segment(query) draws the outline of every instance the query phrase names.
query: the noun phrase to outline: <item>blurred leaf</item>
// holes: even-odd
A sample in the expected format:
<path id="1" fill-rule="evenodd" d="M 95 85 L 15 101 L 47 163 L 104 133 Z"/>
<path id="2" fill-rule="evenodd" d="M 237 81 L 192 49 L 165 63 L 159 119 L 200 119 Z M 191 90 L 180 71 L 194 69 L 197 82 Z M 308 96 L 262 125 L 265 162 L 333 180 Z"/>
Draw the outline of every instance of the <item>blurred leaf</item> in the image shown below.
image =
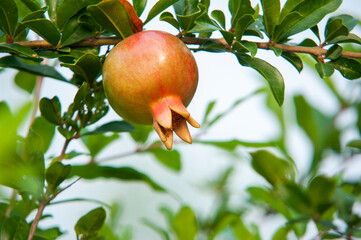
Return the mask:
<path id="1" fill-rule="evenodd" d="M 38 57 L 37 53 L 30 48 L 28 47 L 13 43 L 9 43 L 5 44 L 0 44 L 0 52 L 5 52 L 10 53 L 21 54 L 30 57 Z"/>
<path id="2" fill-rule="evenodd" d="M 325 212 L 328 208 L 332 206 L 331 200 L 334 196 L 334 194 L 337 184 L 336 180 L 331 178 L 328 178 L 324 176 L 317 176 L 311 181 L 308 187 L 308 194 L 313 206 L 318 214 L 320 215 Z"/>
<path id="3" fill-rule="evenodd" d="M 268 181 L 271 185 L 276 186 L 279 184 L 286 183 L 293 179 L 295 175 L 295 171 L 291 163 L 283 159 L 279 158 L 267 151 L 263 150 L 259 150 L 259 151 L 251 153 L 252 159 L 252 166 L 254 170 Z"/>
<path id="4" fill-rule="evenodd" d="M 94 157 L 95 157 L 107 146 L 115 140 L 119 138 L 119 135 L 114 134 L 109 136 L 107 136 L 103 134 L 97 134 L 95 135 L 83 135 L 81 138 L 82 142 L 85 144 L 89 151 L 91 156 Z"/>
<path id="5" fill-rule="evenodd" d="M 230 226 L 239 219 L 239 216 L 237 214 L 233 213 L 226 213 L 219 218 L 221 219 L 217 219 L 214 226 L 212 226 L 212 232 L 209 238 L 209 240 L 212 240 L 227 227 Z"/>
<path id="6" fill-rule="evenodd" d="M 257 240 L 257 239 L 247 228 L 244 224 L 241 219 L 238 219 L 238 221 L 232 225 L 232 228 L 235 235 L 238 240 Z"/>
<path id="7" fill-rule="evenodd" d="M 325 35 L 326 40 L 325 41 L 327 42 L 341 35 L 347 36 L 349 33 L 349 29 L 343 24 L 343 20 L 340 18 L 336 18 L 328 21 L 326 26 Z"/>
<path id="8" fill-rule="evenodd" d="M 287 238 L 289 231 L 290 233 L 291 228 L 286 226 L 284 227 L 282 227 L 278 229 L 275 233 L 272 238 L 272 240 L 285 240 L 289 239 Z"/>
<path id="9" fill-rule="evenodd" d="M 223 141 L 216 141 L 198 140 L 194 140 L 193 143 L 197 143 L 201 144 L 210 145 L 229 151 L 233 151 L 237 149 L 238 146 L 248 147 L 255 148 L 275 146 L 276 142 L 251 142 L 241 141 L 234 139 L 235 140 Z"/>
<path id="10" fill-rule="evenodd" d="M 18 19 L 18 11 L 16 3 L 15 4 L 14 0 L 9 0 L 3 1 L 4 0 L 0 1 L 0 29 L 8 35 L 13 36 Z"/>
<path id="11" fill-rule="evenodd" d="M 281 198 L 290 208 L 296 211 L 300 214 L 302 215 L 306 215 L 310 214 L 311 210 L 311 200 L 309 199 L 309 195 L 306 193 L 302 187 L 294 183 L 286 183 L 288 184 L 280 185 L 279 191 L 278 191 Z"/>
<path id="12" fill-rule="evenodd" d="M 357 79 L 361 77 L 361 63 L 354 59 L 343 57 L 341 57 L 336 60 L 329 62 L 329 64 L 333 66 L 336 69 L 346 78 L 352 80 Z"/>
<path id="13" fill-rule="evenodd" d="M 249 14 L 253 15 L 255 12 L 256 11 L 252 8 L 251 3 L 249 0 L 229 0 L 229 5 L 228 3 L 229 10 L 232 16 L 231 21 L 231 28 L 234 30 L 239 19 L 240 18 L 247 14 Z"/>
<path id="14" fill-rule="evenodd" d="M 209 114 L 210 114 L 214 107 L 216 103 L 216 101 L 212 101 L 210 102 L 209 102 L 207 107 L 206 110 L 205 114 L 203 118 L 202 123 L 201 125 L 205 124 L 207 122 Z"/>
<path id="15" fill-rule="evenodd" d="M 136 12 L 138 16 L 142 16 L 141 15 L 143 12 L 145 8 L 147 1 L 148 0 L 133 0 L 133 5 Z"/>
<path id="16" fill-rule="evenodd" d="M 49 20 L 42 18 L 38 18 L 40 19 L 35 19 L 24 21 L 21 23 L 23 24 L 35 32 L 43 38 L 49 43 L 54 46 L 58 46 L 57 45 L 60 39 L 60 34 L 55 24 Z"/>
<path id="17" fill-rule="evenodd" d="M 36 232 L 34 236 L 34 239 L 40 239 L 38 240 L 49 239 L 56 239 L 62 235 L 63 234 L 58 227 L 55 227 L 47 229 L 44 230 L 37 228 Z"/>
<path id="18" fill-rule="evenodd" d="M 29 226 L 25 221 L 25 220 L 17 216 L 9 216 L 5 221 L 2 226 L 1 230 L 0 235 L 1 240 L 20 240 L 27 239 L 30 227 Z"/>
<path id="19" fill-rule="evenodd" d="M 30 94 L 32 93 L 36 84 L 37 79 L 36 75 L 27 72 L 21 71 L 19 71 L 15 76 L 14 81 L 16 85 Z"/>
<path id="20" fill-rule="evenodd" d="M 179 30 L 180 26 L 178 22 L 174 17 L 172 13 L 168 12 L 163 12 L 160 16 L 159 20 L 162 21 L 163 21 L 167 22 L 173 26 L 177 29 Z"/>
<path id="21" fill-rule="evenodd" d="M 131 131 L 130 134 L 134 141 L 138 142 L 139 143 L 144 143 L 146 142 L 148 138 L 150 133 L 153 131 L 153 127 L 150 125 L 143 125 L 133 124 L 134 130 L 135 131 Z"/>
<path id="22" fill-rule="evenodd" d="M 68 82 L 61 74 L 56 71 L 54 67 L 51 67 L 47 65 L 35 64 L 31 64 L 22 60 L 20 57 L 14 56 L 6 56 L 2 58 L 0 58 L 0 66 L 3 67 L 8 67 L 13 68 L 31 73 L 37 75 L 48 77 L 63 81 Z"/>
<path id="23" fill-rule="evenodd" d="M 42 139 L 37 133 L 30 129 L 24 143 L 24 161 L 26 165 L 25 181 L 27 184 L 28 189 L 26 190 L 31 192 L 37 199 L 43 193 L 44 183 L 45 178 L 44 174 L 45 168 L 44 155 L 43 157 L 44 152 L 43 147 L 44 149 L 44 144 Z"/>
<path id="24" fill-rule="evenodd" d="M 226 22 L 224 13 L 220 10 L 213 10 L 211 13 L 211 15 L 222 27 L 224 30 L 226 27 Z"/>
<path id="25" fill-rule="evenodd" d="M 283 20 L 286 16 L 295 12 L 299 13 L 303 17 L 296 21 L 292 21 L 292 24 L 288 25 L 289 30 L 284 32 L 279 38 L 281 40 L 310 28 L 314 26 L 320 22 L 327 14 L 332 12 L 336 10 L 341 4 L 343 0 L 320 0 L 316 1 L 312 0 L 306 0 L 302 1 L 294 0 L 289 0 L 285 5 L 280 16 L 280 20 Z"/>
<path id="26" fill-rule="evenodd" d="M 278 0 L 261 0 L 262 7 L 263 11 L 263 20 L 266 32 L 271 41 L 272 40 L 273 40 L 274 31 L 279 20 L 280 10 L 280 1 Z"/>
<path id="27" fill-rule="evenodd" d="M 145 25 L 147 23 L 155 17 L 160 13 L 165 10 L 179 0 L 159 0 L 151 9 L 145 21 L 144 22 Z"/>
<path id="28" fill-rule="evenodd" d="M 330 60 L 335 60 L 339 58 L 340 56 L 341 58 L 341 54 L 343 50 L 343 48 L 337 44 L 334 45 L 326 51 L 325 58 L 332 59 Z"/>
<path id="29" fill-rule="evenodd" d="M 35 118 L 31 126 L 31 129 L 39 135 L 42 140 L 43 144 L 43 149 L 44 153 L 47 151 L 51 143 L 54 136 L 55 130 L 55 125 L 51 123 L 44 118 L 40 116 L 36 118 Z"/>
<path id="30" fill-rule="evenodd" d="M 167 231 L 164 229 L 160 227 L 153 222 L 147 219 L 143 219 L 142 223 L 144 224 L 159 234 L 162 238 L 162 239 L 167 240 L 171 240 L 170 236 L 169 235 L 168 231 Z"/>
<path id="31" fill-rule="evenodd" d="M 73 72 L 79 76 L 85 81 L 90 84 L 90 83 L 94 82 L 101 73 L 102 67 L 102 65 L 99 59 L 99 57 L 93 54 L 87 53 L 89 54 L 85 54 L 77 60 L 74 64 L 62 63 L 61 66 L 70 68 Z"/>
<path id="32" fill-rule="evenodd" d="M 126 181 L 141 181 L 148 184 L 150 186 L 155 190 L 164 192 L 166 190 L 163 188 L 148 177 L 148 176 L 133 169 L 132 168 L 124 167 L 117 168 L 105 166 L 98 166 L 94 164 L 89 165 L 73 165 L 71 171 L 70 176 L 68 177 L 78 176 L 85 179 L 111 178 Z"/>
<path id="33" fill-rule="evenodd" d="M 45 175 L 45 178 L 50 192 L 53 193 L 57 190 L 57 188 L 69 175 L 71 170 L 71 166 L 69 165 L 63 165 L 61 162 L 57 161 L 53 163 L 47 168 Z"/>
<path id="34" fill-rule="evenodd" d="M 245 15 L 239 18 L 235 27 L 235 35 L 237 40 L 241 40 L 241 39 L 249 25 L 255 22 L 255 20 L 252 15 L 248 14 Z"/>
<path id="35" fill-rule="evenodd" d="M 50 122 L 55 124 L 56 125 L 60 125 L 62 124 L 61 115 L 61 105 L 59 100 L 56 96 L 51 99 L 45 98 L 43 98 L 40 100 L 39 107 L 41 114 L 44 118 Z"/>
<path id="36" fill-rule="evenodd" d="M 106 29 L 115 34 L 120 38 L 123 39 L 133 34 L 133 26 L 127 11 L 125 7 L 117 0 L 110 0 L 106 1 L 103 1 L 95 5 L 88 6 L 87 9 L 96 20 L 101 25 Z"/>
<path id="37" fill-rule="evenodd" d="M 82 236 L 81 239 L 90 239 L 90 237 L 93 237 L 97 235 L 104 223 L 105 222 L 106 214 L 105 210 L 101 207 L 94 209 L 89 212 L 78 220 L 74 228 L 76 233 L 79 239 L 79 236 Z"/>
<path id="38" fill-rule="evenodd" d="M 349 147 L 353 148 L 357 148 L 361 150 L 361 140 L 353 140 L 349 142 L 348 142 L 346 146 Z"/>
<path id="39" fill-rule="evenodd" d="M 276 194 L 270 191 L 263 188 L 257 187 L 251 187 L 247 189 L 247 190 L 252 197 L 253 198 L 262 201 L 270 206 L 278 213 L 283 215 L 286 219 L 290 220 L 292 219 L 292 215 L 286 204 L 282 200 L 278 198 Z"/>
<path id="40" fill-rule="evenodd" d="M 282 76 L 278 69 L 272 66 L 272 65 L 265 61 L 261 59 L 257 58 L 252 58 L 247 55 L 243 54 L 236 54 L 236 56 L 238 60 L 241 65 L 246 67 L 250 67 L 254 69 L 260 73 L 268 82 L 271 89 L 274 97 L 279 105 L 282 106 L 284 101 L 284 81 Z"/>
<path id="41" fill-rule="evenodd" d="M 87 132 L 83 134 L 82 135 L 82 136 L 96 134 L 104 133 L 109 132 L 130 132 L 134 131 L 134 127 L 129 123 L 125 121 L 112 121 L 101 126 L 92 131 Z"/>
<path id="42" fill-rule="evenodd" d="M 282 54 L 281 56 L 289 62 L 296 68 L 299 73 L 302 71 L 303 67 L 303 63 L 301 59 L 296 53 L 290 52 L 282 52 Z"/>
<path id="43" fill-rule="evenodd" d="M 174 150 L 170 151 L 160 148 L 155 148 L 150 150 L 146 152 L 148 152 L 152 153 L 157 159 L 160 163 L 169 168 L 176 171 L 180 171 L 181 169 L 181 157 L 178 151 Z"/>
<path id="44" fill-rule="evenodd" d="M 58 6 L 57 11 L 57 25 L 61 32 L 63 31 L 66 24 L 69 20 L 70 18 L 76 14 L 82 9 L 90 5 L 97 4 L 102 0 L 62 0 Z"/>
<path id="45" fill-rule="evenodd" d="M 317 62 L 315 65 L 315 67 L 318 73 L 321 78 L 327 78 L 331 76 L 334 72 L 334 67 L 332 65 L 320 62 Z"/>
<path id="46" fill-rule="evenodd" d="M 196 234 L 198 230 L 198 227 L 197 220 L 191 208 L 186 206 L 182 207 L 175 217 L 174 220 L 174 229 L 178 238 L 176 239 L 181 240 L 191 240 L 195 239 Z"/>

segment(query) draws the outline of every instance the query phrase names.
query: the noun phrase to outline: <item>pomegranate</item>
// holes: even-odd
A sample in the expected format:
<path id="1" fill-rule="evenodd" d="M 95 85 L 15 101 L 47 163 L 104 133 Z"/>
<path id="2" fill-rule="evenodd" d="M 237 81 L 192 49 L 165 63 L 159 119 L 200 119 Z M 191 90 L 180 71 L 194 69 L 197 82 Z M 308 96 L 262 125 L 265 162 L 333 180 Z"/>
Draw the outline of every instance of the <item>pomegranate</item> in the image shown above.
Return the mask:
<path id="1" fill-rule="evenodd" d="M 194 57 L 186 45 L 176 37 L 168 33 L 159 31 L 144 31 L 132 35 L 122 41 L 112 49 L 106 58 L 103 67 L 103 80 L 105 92 L 111 106 L 121 117 L 127 121 L 139 124 L 153 124 L 155 130 L 168 150 L 172 149 L 173 139 L 173 130 L 184 142 L 193 143 L 187 125 L 186 121 L 192 126 L 196 128 L 200 127 L 199 123 L 192 118 L 186 108 L 193 97 L 197 87 L 198 81 L 198 70 Z"/>

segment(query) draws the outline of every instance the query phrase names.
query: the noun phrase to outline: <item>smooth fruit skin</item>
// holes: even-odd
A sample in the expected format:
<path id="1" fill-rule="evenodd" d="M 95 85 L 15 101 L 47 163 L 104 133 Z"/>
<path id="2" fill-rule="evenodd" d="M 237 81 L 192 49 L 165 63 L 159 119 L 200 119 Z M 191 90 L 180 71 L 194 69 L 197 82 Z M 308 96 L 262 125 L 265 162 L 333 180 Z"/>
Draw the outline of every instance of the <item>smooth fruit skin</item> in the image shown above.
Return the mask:
<path id="1" fill-rule="evenodd" d="M 125 120 L 138 124 L 153 124 L 159 136 L 169 150 L 172 146 L 172 131 L 175 131 L 184 141 L 191 142 L 191 138 L 187 129 L 186 121 L 196 128 L 200 125 L 193 119 L 185 108 L 190 102 L 196 90 L 198 82 L 198 70 L 194 57 L 186 45 L 176 37 L 168 33 L 159 31 L 144 31 L 135 34 L 123 40 L 111 50 L 106 59 L 103 66 L 103 82 L 106 95 L 112 108 Z"/>

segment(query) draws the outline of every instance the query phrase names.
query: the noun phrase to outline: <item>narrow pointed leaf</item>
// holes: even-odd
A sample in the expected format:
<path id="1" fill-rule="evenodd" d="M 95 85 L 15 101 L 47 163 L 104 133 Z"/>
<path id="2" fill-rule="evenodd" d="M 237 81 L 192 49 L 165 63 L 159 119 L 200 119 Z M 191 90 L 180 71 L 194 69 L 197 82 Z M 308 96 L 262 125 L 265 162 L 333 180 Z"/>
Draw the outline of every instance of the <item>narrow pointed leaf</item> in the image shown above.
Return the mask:
<path id="1" fill-rule="evenodd" d="M 1 1 L 0 2 L 0 29 L 4 32 L 8 34 L 6 35 L 12 36 L 15 30 L 16 25 L 18 20 L 18 11 L 16 3 L 12 0 L 3 0 Z"/>
<path id="2" fill-rule="evenodd" d="M 33 74 L 56 79 L 67 82 L 69 82 L 52 67 L 48 66 L 49 65 L 31 64 L 25 62 L 20 58 L 16 56 L 5 56 L 7 57 L 0 58 L 0 66 L 5 67 L 9 67 L 28 72 Z"/>
<path id="3" fill-rule="evenodd" d="M 112 121 L 101 126 L 92 131 L 82 134 L 83 136 L 87 135 L 98 134 L 109 132 L 129 132 L 134 131 L 134 127 L 129 123 L 125 121 Z"/>
<path id="4" fill-rule="evenodd" d="M 76 176 L 87 179 L 110 178 L 125 181 L 141 181 L 151 186 L 154 190 L 161 191 L 166 191 L 161 186 L 156 183 L 146 175 L 131 168 L 125 167 L 120 167 L 120 168 L 104 166 L 98 166 L 93 164 L 91 165 L 83 165 L 79 166 L 75 165 L 72 166 L 71 172 L 69 177 Z"/>
<path id="5" fill-rule="evenodd" d="M 143 12 L 145 8 L 147 1 L 148 0 L 133 0 L 133 6 L 138 16 L 142 16 L 141 15 Z"/>
<path id="6" fill-rule="evenodd" d="M 5 44 L 0 44 L 0 52 L 6 52 L 10 53 L 21 54 L 30 57 L 38 57 L 37 53 L 30 48 L 28 47 L 13 43 L 9 43 Z"/>
<path id="7" fill-rule="evenodd" d="M 257 58 L 252 58 L 247 55 L 241 54 L 236 54 L 238 60 L 240 64 L 246 67 L 250 67 L 254 69 L 260 73 L 268 82 L 274 97 L 279 105 L 281 106 L 283 105 L 284 97 L 284 81 L 282 76 L 278 69 L 272 66 L 272 65 L 265 61 L 261 59 Z"/>
<path id="8" fill-rule="evenodd" d="M 144 22 L 145 25 L 147 23 L 159 14 L 165 10 L 179 0 L 159 0 L 151 9 L 145 21 Z"/>

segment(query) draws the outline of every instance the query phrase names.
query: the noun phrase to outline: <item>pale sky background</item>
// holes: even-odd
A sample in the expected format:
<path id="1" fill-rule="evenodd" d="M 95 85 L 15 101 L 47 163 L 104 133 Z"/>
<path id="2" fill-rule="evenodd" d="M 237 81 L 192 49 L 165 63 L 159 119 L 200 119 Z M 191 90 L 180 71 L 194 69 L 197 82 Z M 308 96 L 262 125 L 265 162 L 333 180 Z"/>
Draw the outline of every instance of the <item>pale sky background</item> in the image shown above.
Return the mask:
<path id="1" fill-rule="evenodd" d="M 190 145 L 180 144 L 174 147 L 182 153 L 182 169 L 180 173 L 173 172 L 158 163 L 152 156 L 145 154 L 119 159 L 108 163 L 113 166 L 132 166 L 136 169 L 147 174 L 156 182 L 179 195 L 183 203 L 189 205 L 203 218 L 212 214 L 215 195 L 201 187 L 219 175 L 229 166 L 235 165 L 236 169 L 229 186 L 233 193 L 231 201 L 236 207 L 246 200 L 247 196 L 245 189 L 250 186 L 266 184 L 264 180 L 251 169 L 247 155 L 248 150 L 240 147 L 238 152 L 241 157 L 235 157 L 226 152 L 197 144 Z M 179 202 L 167 194 L 154 192 L 146 184 L 127 182 L 123 183 L 111 180 L 101 181 L 92 181 L 82 180 L 55 198 L 55 201 L 81 197 L 101 200 L 107 203 L 119 202 L 124 208 L 120 223 L 133 229 L 133 239 L 161 239 L 158 235 L 140 222 L 145 217 L 165 227 L 165 219 L 157 209 L 164 204 L 171 207 L 176 212 L 180 206 Z M 226 109 L 236 100 L 263 86 L 266 82 L 255 70 L 240 66 L 235 56 L 231 54 L 218 54 L 198 51 L 195 55 L 198 64 L 200 76 L 198 89 L 188 109 L 196 120 L 201 121 L 208 102 L 217 100 L 214 114 Z M 277 136 L 279 130 L 274 117 L 263 105 L 264 95 L 258 95 L 244 103 L 218 123 L 206 134 L 201 138 L 209 140 L 236 139 L 248 141 L 265 141 Z M 301 74 L 283 59 L 275 57 L 271 51 L 258 50 L 257 57 L 264 59 L 279 68 L 285 80 L 286 92 L 284 109 L 292 115 L 292 94 L 301 93 L 306 95 L 309 101 L 326 113 L 337 111 L 337 103 L 314 71 L 306 67 Z M 69 233 L 60 239 L 75 239 L 74 226 L 77 220 L 88 211 L 100 205 L 86 202 L 77 202 L 46 207 L 45 214 L 52 214 L 53 218 L 42 221 L 40 226 L 53 226 L 61 223 L 61 229 Z M 310 143 L 302 131 L 294 127 L 287 136 L 291 153 L 297 165 L 300 174 L 307 170 L 311 154 Z M 9 70 L 0 75 L 2 86 L 0 90 L 0 100 L 10 101 L 11 108 L 31 99 L 14 85 L 13 78 L 16 70 Z M 76 92 L 76 88 L 53 79 L 45 79 L 40 96 L 51 98 L 55 95 L 59 96 L 64 110 L 71 103 Z M 257 212 L 245 216 L 245 222 L 256 222 L 260 227 L 263 239 L 270 239 L 276 229 L 285 222 L 282 218 L 264 218 Z M 114 156 L 135 148 L 126 133 L 102 153 L 100 157 Z M 361 0 L 345 0 L 338 12 L 361 18 L 360 14 Z M 148 29 L 164 30 L 176 35 L 176 30 L 167 23 L 158 21 L 158 17 L 144 27 Z M 229 27 L 230 15 L 228 11 L 228 1 L 212 0 L 210 9 L 221 9 L 226 15 Z M 64 140 L 57 133 L 57 137 L 52 143 L 49 155 L 59 155 Z M 331 159 L 323 171 L 329 174 L 339 171 L 338 159 Z M 343 79 L 337 71 L 335 75 L 339 81 L 337 85 L 342 89 L 349 90 L 354 82 Z M 346 168 L 347 177 L 360 176 L 361 166 L 360 161 L 353 168 Z M 112 110 L 96 125 L 120 119 Z M 75 149 L 80 152 L 86 151 L 84 147 L 73 141 L 67 151 Z M 157 1 L 149 0 L 146 9 L 141 18 L 144 20 L 150 8 Z M 343 121 L 347 123 L 356 117 L 351 113 Z M 305 240 L 314 237 L 313 225 Z M 356 136 L 352 132 L 345 136 L 344 142 Z M 293 42 L 298 43 L 303 38 L 305 33 L 301 33 Z M 59 67 L 64 75 L 71 76 L 70 71 Z M 320 28 L 322 30 L 326 21 L 322 21 Z M 252 1 L 254 7 L 260 1 Z M 74 162 L 81 162 L 87 159 L 78 159 Z M 196 134 L 197 130 L 191 129 L 192 134 Z M 360 35 L 360 27 L 356 31 Z M 156 133 L 151 136 L 156 139 Z"/>

